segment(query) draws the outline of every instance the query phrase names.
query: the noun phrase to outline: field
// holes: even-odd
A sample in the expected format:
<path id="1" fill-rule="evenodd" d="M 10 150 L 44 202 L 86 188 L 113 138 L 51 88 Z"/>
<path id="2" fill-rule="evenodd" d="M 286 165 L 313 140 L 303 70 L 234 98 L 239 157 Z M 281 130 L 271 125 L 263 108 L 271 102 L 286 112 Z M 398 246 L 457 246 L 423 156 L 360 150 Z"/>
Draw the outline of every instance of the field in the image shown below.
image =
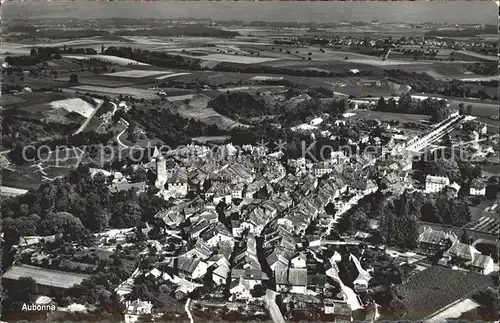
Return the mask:
<path id="1" fill-rule="evenodd" d="M 140 78 L 157 75 L 162 74 L 166 74 L 173 73 L 169 71 L 149 70 L 128 70 L 126 71 L 117 72 L 104 74 L 102 75 L 107 76 L 121 77 L 134 78 Z"/>
<path id="2" fill-rule="evenodd" d="M 109 79 L 113 77 L 106 78 L 108 77 L 98 76 L 90 76 L 92 77 L 87 77 L 79 78 L 79 84 L 86 85 L 98 86 L 111 87 L 119 87 L 132 86 L 136 84 L 135 80 L 115 79 Z"/>
<path id="3" fill-rule="evenodd" d="M 2 95 L 2 104 L 3 108 L 20 107 L 25 108 L 27 102 L 30 106 L 39 104 L 48 103 L 57 100 L 63 99 L 68 97 L 68 95 L 63 93 L 58 93 L 33 92 L 29 93 L 24 93 L 12 95 Z"/>
<path id="4" fill-rule="evenodd" d="M 1 169 L 2 181 L 2 185 L 16 188 L 29 190 L 33 189 L 37 189 L 40 185 L 41 178 L 40 174 L 36 174 L 34 168 L 26 167 L 15 167 L 14 169 L 10 169 L 4 168 Z"/>
<path id="5" fill-rule="evenodd" d="M 191 138 L 193 141 L 201 144 L 213 143 L 216 144 L 223 143 L 231 138 L 230 136 L 226 135 L 223 135 L 219 136 L 209 136 L 195 137 Z"/>
<path id="6" fill-rule="evenodd" d="M 484 276 L 479 274 L 460 271 L 438 266 L 435 266 L 418 273 L 413 276 L 406 282 L 401 285 L 397 286 L 397 292 L 408 311 L 405 320 L 413 320 L 422 319 L 443 307 L 467 295 L 484 286 L 494 286 L 494 280 L 489 276 Z"/>
<path id="7" fill-rule="evenodd" d="M 461 51 L 457 51 L 458 54 L 471 57 L 476 60 L 497 61 L 498 61 L 498 57 L 487 55 L 483 55 L 475 52 L 463 50 L 459 50 Z"/>
<path id="8" fill-rule="evenodd" d="M 494 75 L 492 76 L 477 77 L 473 78 L 463 78 L 460 80 L 465 81 L 473 82 L 490 81 L 499 80 L 499 76 L 498 75 Z"/>
<path id="9" fill-rule="evenodd" d="M 85 93 L 87 92 L 92 93 L 104 94 L 113 95 L 129 95 L 138 98 L 152 99 L 157 98 L 156 92 L 130 87 L 120 87 L 114 88 L 99 86 L 85 85 L 81 85 L 83 86 L 78 86 L 70 88 L 64 90 L 67 91 Z"/>
<path id="10" fill-rule="evenodd" d="M 409 114 L 404 114 L 388 112 L 377 111 L 369 110 L 356 110 L 352 112 L 357 114 L 352 118 L 357 118 L 361 117 L 367 119 L 376 119 L 382 121 L 392 121 L 396 120 L 402 123 L 404 122 L 408 122 L 421 123 L 422 119 L 426 121 L 430 119 L 430 116 L 423 115 Z"/>
<path id="11" fill-rule="evenodd" d="M 264 76 L 255 76 L 250 78 L 249 79 L 249 80 L 256 81 L 269 81 L 267 80 L 274 81 L 278 81 L 283 79 L 283 77 Z"/>
<path id="12" fill-rule="evenodd" d="M 179 101 L 190 100 L 196 95 L 192 94 L 184 94 L 186 95 L 169 96 L 167 98 L 168 101 L 172 102 Z"/>
<path id="13" fill-rule="evenodd" d="M 248 92 L 265 92 L 269 91 L 271 92 L 275 91 L 280 92 L 286 91 L 286 88 L 283 86 L 269 86 L 265 85 L 261 86 L 254 86 L 249 86 L 230 87 L 224 88 L 219 88 L 218 91 L 223 92 L 239 92 L 243 91 Z"/>
<path id="14" fill-rule="evenodd" d="M 25 265 L 11 267 L 3 276 L 4 279 L 18 279 L 21 277 L 30 277 L 34 279 L 37 283 L 47 286 L 52 286 L 62 288 L 68 288 L 76 284 L 80 283 L 85 279 L 91 277 L 88 275 L 78 274 L 46 269 L 43 268 Z"/>
<path id="15" fill-rule="evenodd" d="M 213 124 L 217 125 L 221 129 L 230 129 L 236 126 L 243 126 L 242 124 L 235 121 L 229 118 L 218 113 L 212 109 L 207 107 L 208 102 L 211 101 L 212 98 L 202 94 L 198 94 L 191 98 L 188 104 L 186 104 L 181 101 L 177 102 L 176 107 L 171 108 L 181 116 L 187 118 L 192 118 L 198 120 L 207 124 Z"/>
<path id="16" fill-rule="evenodd" d="M 30 75 L 26 75 L 20 76 L 13 74 L 12 75 L 4 74 L 2 76 L 2 84 L 13 85 L 21 85 L 24 87 L 28 87 L 34 90 L 43 88 L 44 89 L 48 89 L 52 88 L 54 89 L 70 87 L 75 85 L 69 82 L 69 74 L 67 79 L 61 76 L 64 74 L 61 72 L 59 78 L 56 80 L 49 77 L 34 77 Z"/>
<path id="17" fill-rule="evenodd" d="M 63 109 L 69 112 L 75 112 L 87 118 L 91 115 L 95 108 L 87 102 L 81 99 L 77 98 L 73 98 L 71 99 L 66 99 L 62 100 L 54 101 L 49 104 L 52 109 Z"/>
<path id="18" fill-rule="evenodd" d="M 458 109 L 458 105 L 462 102 L 466 106 L 470 104 L 472 107 L 471 114 L 475 116 L 480 116 L 489 117 L 494 115 L 498 115 L 499 109 L 498 103 L 494 103 L 493 101 L 483 101 L 471 99 L 448 99 L 448 103 L 449 103 L 451 108 Z M 498 126 L 498 121 L 497 124 Z"/>
<path id="19" fill-rule="evenodd" d="M 94 58 L 92 59 L 97 59 L 103 61 L 109 62 L 115 64 L 125 66 L 132 65 L 136 65 L 149 66 L 149 64 L 144 63 L 134 60 L 115 56 L 107 55 L 64 55 L 64 57 L 77 59 L 80 60 L 84 60 Z"/>
<path id="20" fill-rule="evenodd" d="M 176 73 L 160 76 L 155 78 L 158 80 L 161 80 L 174 77 L 186 75 L 190 75 L 192 73 L 181 72 L 183 73 Z"/>
<path id="21" fill-rule="evenodd" d="M 244 64 L 256 64 L 269 61 L 277 60 L 277 58 L 250 56 L 231 55 L 225 54 L 210 54 L 202 56 L 198 56 L 182 55 L 184 56 L 201 59 L 207 61 L 224 62 L 228 62 Z"/>

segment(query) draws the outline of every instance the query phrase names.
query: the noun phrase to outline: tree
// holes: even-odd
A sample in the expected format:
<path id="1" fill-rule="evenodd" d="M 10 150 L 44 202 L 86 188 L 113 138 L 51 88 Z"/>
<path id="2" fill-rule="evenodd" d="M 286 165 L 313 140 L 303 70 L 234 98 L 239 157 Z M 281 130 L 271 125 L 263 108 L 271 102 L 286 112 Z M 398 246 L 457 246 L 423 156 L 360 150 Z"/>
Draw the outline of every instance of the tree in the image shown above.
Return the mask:
<path id="1" fill-rule="evenodd" d="M 388 107 L 386 102 L 384 98 L 385 97 L 380 97 L 380 98 L 377 104 L 376 109 L 382 111 L 388 110 L 387 109 Z"/>
<path id="2" fill-rule="evenodd" d="M 461 115 L 465 115 L 466 113 L 466 111 L 464 103 L 461 103 L 458 105 L 459 109 L 459 114 Z"/>
<path id="3" fill-rule="evenodd" d="M 113 114 L 112 118 L 111 118 L 114 123 L 118 122 L 123 116 L 123 112 L 122 110 L 118 110 Z"/>
<path id="4" fill-rule="evenodd" d="M 325 212 L 329 215 L 334 215 L 336 211 L 335 206 L 333 203 L 328 203 L 325 207 Z"/>
<path id="5" fill-rule="evenodd" d="M 467 231 L 464 229 L 462 234 L 460 238 L 460 242 L 468 244 L 471 242 L 471 238 Z"/>
<path id="6" fill-rule="evenodd" d="M 437 101 L 437 105 L 431 115 L 431 122 L 438 123 L 448 118 L 450 114 L 450 110 L 449 109 L 446 105 L 446 101 L 442 100 Z"/>
<path id="7" fill-rule="evenodd" d="M 350 232 L 352 233 L 359 230 L 366 230 L 368 227 L 368 219 L 365 213 L 358 209 L 352 214 L 341 217 L 338 224 L 338 228 L 339 232 Z"/>
<path id="8" fill-rule="evenodd" d="M 414 103 L 410 94 L 406 93 L 402 95 L 401 95 L 398 101 L 399 109 L 401 112 L 402 113 L 413 113 L 415 106 L 414 108 Z"/>
<path id="9" fill-rule="evenodd" d="M 498 193 L 498 184 L 489 184 L 486 186 L 486 190 L 485 195 L 488 200 L 490 200 L 490 201 L 495 199 Z"/>
<path id="10" fill-rule="evenodd" d="M 14 289 L 9 289 L 9 295 L 14 301 L 23 302 L 27 303 L 31 301 L 36 294 L 37 288 L 36 283 L 34 279 L 30 277 L 21 277 L 17 282 Z"/>
<path id="11" fill-rule="evenodd" d="M 70 75 L 70 82 L 73 83 L 78 83 L 78 75 L 74 73 Z"/>
<path id="12" fill-rule="evenodd" d="M 261 284 L 256 284 L 258 285 L 255 285 L 251 292 L 252 296 L 255 297 L 261 297 L 265 295 L 266 293 L 266 288 L 265 286 Z"/>

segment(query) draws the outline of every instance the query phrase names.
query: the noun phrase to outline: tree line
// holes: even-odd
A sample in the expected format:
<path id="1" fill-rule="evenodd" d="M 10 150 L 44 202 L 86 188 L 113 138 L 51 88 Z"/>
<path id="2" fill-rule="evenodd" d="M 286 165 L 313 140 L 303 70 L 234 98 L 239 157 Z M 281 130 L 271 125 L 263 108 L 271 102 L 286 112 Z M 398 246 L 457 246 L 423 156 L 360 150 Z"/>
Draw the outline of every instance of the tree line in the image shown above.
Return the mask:
<path id="1" fill-rule="evenodd" d="M 456 198 L 452 192 L 445 190 L 439 193 L 429 194 L 418 192 L 411 193 L 406 191 L 398 197 L 388 198 L 379 192 L 375 193 L 361 201 L 359 207 L 345 215 L 340 219 L 337 227 L 340 232 L 348 232 L 352 234 L 359 230 L 370 230 L 369 225 L 369 219 L 379 219 L 379 231 L 375 232 L 375 236 L 379 236 L 376 242 L 407 249 L 417 248 L 419 221 L 450 225 L 460 227 L 469 222 L 471 218 L 469 207 L 465 202 Z"/>
<path id="2" fill-rule="evenodd" d="M 407 93 L 400 96 L 398 100 L 391 98 L 386 101 L 382 96 L 378 101 L 375 109 L 379 111 L 413 114 L 431 115 L 431 122 L 438 123 L 448 118 L 451 112 L 447 105 L 446 100 L 442 100 L 428 97 L 427 99 L 421 100 L 416 100 L 412 98 L 410 94 Z"/>

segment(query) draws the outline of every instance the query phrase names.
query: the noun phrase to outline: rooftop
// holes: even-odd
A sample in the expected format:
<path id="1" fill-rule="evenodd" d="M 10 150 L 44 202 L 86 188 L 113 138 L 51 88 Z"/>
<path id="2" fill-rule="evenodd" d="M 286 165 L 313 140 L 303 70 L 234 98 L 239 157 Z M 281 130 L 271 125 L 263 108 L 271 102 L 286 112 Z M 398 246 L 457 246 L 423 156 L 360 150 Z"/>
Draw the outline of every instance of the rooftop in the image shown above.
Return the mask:
<path id="1" fill-rule="evenodd" d="M 446 177 L 437 176 L 427 175 L 426 178 L 426 183 L 433 183 L 437 184 L 448 185 L 449 183 L 449 179 Z"/>

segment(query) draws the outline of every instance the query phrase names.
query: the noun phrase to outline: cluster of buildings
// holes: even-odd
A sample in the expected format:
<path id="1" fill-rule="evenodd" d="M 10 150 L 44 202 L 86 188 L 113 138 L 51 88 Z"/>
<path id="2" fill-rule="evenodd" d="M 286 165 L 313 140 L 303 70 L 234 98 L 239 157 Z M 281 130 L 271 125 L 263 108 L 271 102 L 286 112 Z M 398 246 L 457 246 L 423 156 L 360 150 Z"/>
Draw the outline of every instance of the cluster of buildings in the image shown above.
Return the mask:
<path id="1" fill-rule="evenodd" d="M 324 313 L 350 319 L 352 312 L 364 308 L 374 320 L 378 316 L 377 303 L 363 303 L 359 295 L 369 291 L 374 272 L 363 268 L 363 258 L 350 254 L 348 260 L 359 274 L 348 284 L 340 278 L 338 262 L 345 261 L 337 251 L 330 257 L 325 257 L 325 246 L 352 243 L 332 236 L 332 229 L 342 215 L 357 204 L 359 200 L 376 192 L 396 196 L 407 190 L 417 190 L 409 173 L 412 169 L 412 158 L 398 153 L 413 141 L 397 131 L 387 131 L 391 135 L 381 149 L 370 154 L 348 155 L 341 151 L 332 152 L 327 160 L 315 163 L 305 158 L 289 159 L 283 164 L 279 154 L 271 154 L 259 147 L 246 146 L 240 152 L 231 145 L 224 146 L 215 157 L 211 150 L 203 146 L 191 145 L 163 156 L 156 150 L 145 166 L 156 172 L 155 186 L 159 195 L 172 202 L 170 208 L 159 211 L 155 216 L 168 245 L 149 239 L 148 244 L 154 245 L 162 261 L 137 270 L 116 289 L 117 293 L 124 302 L 139 275 L 152 276 L 175 285 L 174 294 L 176 299 L 186 299 L 193 292 L 208 283 L 214 290 L 213 296 L 233 302 L 270 302 L 265 292 L 268 287 L 283 295 L 286 309 L 314 307 Z M 455 233 L 425 228 L 418 238 L 419 253 L 429 255 L 443 252 L 439 265 L 477 272 L 485 276 L 496 270 L 493 258 L 480 252 L 472 245 L 460 241 Z M 153 304 L 138 299 L 126 303 L 125 322 L 137 322 L 141 316 L 154 314 Z M 122 173 L 90 169 L 92 177 L 101 171 L 109 180 L 112 191 L 139 187 L 144 191 L 146 182 L 130 183 Z M 423 193 L 437 193 L 449 186 L 458 193 L 460 186 L 445 177 L 427 175 Z M 19 264 L 8 270 L 2 278 L 15 281 L 25 274 L 41 269 Z M 485 195 L 484 184 L 480 180 L 470 183 L 470 195 Z M 66 279 L 64 290 L 88 277 L 82 274 L 76 274 Z M 109 239 L 121 244 L 133 232 L 122 230 Z M 42 275 L 38 284 L 44 288 L 58 285 Z M 357 145 L 375 141 L 372 135 L 361 135 Z M 363 232 L 353 237 L 356 246 L 366 238 Z"/>
<path id="2" fill-rule="evenodd" d="M 419 236 L 419 250 L 423 253 L 432 255 L 443 251 L 443 255 L 437 264 L 467 270 L 485 275 L 489 275 L 495 270 L 494 261 L 490 255 L 486 255 L 477 250 L 474 246 L 464 242 L 460 242 L 459 238 L 455 233 L 438 230 L 427 227 L 423 231 Z"/>

